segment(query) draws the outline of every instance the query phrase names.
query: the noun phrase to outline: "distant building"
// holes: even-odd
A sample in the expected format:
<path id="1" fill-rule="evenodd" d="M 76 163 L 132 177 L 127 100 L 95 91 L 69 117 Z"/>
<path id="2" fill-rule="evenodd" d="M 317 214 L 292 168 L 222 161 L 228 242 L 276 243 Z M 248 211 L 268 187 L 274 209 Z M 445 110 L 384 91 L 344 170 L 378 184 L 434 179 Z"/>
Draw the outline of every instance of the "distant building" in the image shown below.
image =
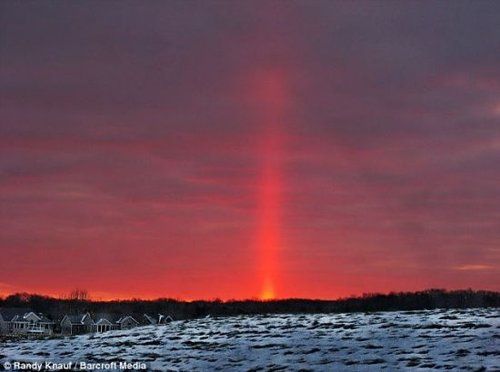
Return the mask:
<path id="1" fill-rule="evenodd" d="M 122 316 L 117 322 L 119 325 L 120 329 L 129 329 L 134 328 L 140 325 L 140 323 L 132 316 L 128 315 L 126 316 Z"/>
<path id="2" fill-rule="evenodd" d="M 115 330 L 125 330 L 134 328 L 141 325 L 156 325 L 165 324 L 173 319 L 169 316 L 165 316 L 161 314 L 154 316 L 144 314 L 144 318 L 137 315 L 113 313 L 97 313 L 93 315 L 89 313 L 73 314 L 67 314 L 61 320 L 57 322 L 57 329 L 55 329 L 56 323 L 41 313 L 37 313 L 28 308 L 0 308 L 0 334 L 37 335 L 51 335 L 55 332 L 65 335 L 76 335 L 94 332 L 99 333 Z"/>
<path id="3" fill-rule="evenodd" d="M 31 309 L 27 308 L 0 308 L 0 334 L 7 334 L 11 333 L 11 320 L 17 315 L 23 315 L 32 311 Z"/>
<path id="4" fill-rule="evenodd" d="M 93 331 L 94 322 L 89 312 L 84 314 L 74 315 L 65 315 L 61 321 L 61 333 L 67 335 L 71 335 L 87 333 Z"/>
<path id="5" fill-rule="evenodd" d="M 154 318 L 147 314 L 143 314 L 142 320 L 142 324 L 147 325 L 152 325 L 156 324 Z"/>
<path id="6" fill-rule="evenodd" d="M 30 309 L 24 308 L 4 308 L 0 310 L 0 334 L 14 334 L 37 335 L 52 335 L 54 330 L 54 322 L 41 313 L 36 313 Z"/>
<path id="7" fill-rule="evenodd" d="M 99 333 L 120 329 L 120 324 L 117 322 L 123 317 L 119 314 L 107 313 L 98 313 L 94 315 L 94 325 L 92 331 Z"/>
<path id="8" fill-rule="evenodd" d="M 158 323 L 159 324 L 166 324 L 173 321 L 173 318 L 171 316 L 167 315 L 159 314 Z"/>
<path id="9" fill-rule="evenodd" d="M 168 315 L 166 316 L 162 314 L 152 315 L 148 314 L 144 314 L 144 324 L 149 325 L 159 325 L 168 323 L 174 320 L 172 317 Z"/>

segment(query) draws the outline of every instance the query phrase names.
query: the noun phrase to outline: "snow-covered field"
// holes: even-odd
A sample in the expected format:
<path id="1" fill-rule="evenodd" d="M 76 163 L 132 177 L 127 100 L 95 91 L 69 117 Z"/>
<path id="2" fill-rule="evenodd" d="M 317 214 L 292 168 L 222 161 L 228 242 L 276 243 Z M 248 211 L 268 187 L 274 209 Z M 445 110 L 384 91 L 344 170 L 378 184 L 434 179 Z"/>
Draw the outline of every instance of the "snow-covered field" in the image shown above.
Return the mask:
<path id="1" fill-rule="evenodd" d="M 187 321 L 177 321 L 161 327 L 148 326 L 127 331 L 117 331 L 96 335 L 85 335 L 67 338 L 10 342 L 0 344 L 0 366 L 7 362 L 22 361 L 89 363 L 108 363 L 114 361 L 146 362 L 149 370 L 209 371 L 288 370 L 340 371 L 345 370 L 361 371 L 368 370 L 419 370 L 440 369 L 463 370 L 500 370 L 500 309 L 473 309 L 469 310 L 442 310 L 403 312 L 383 312 L 367 314 L 341 314 L 245 316 L 222 318 L 210 318 Z"/>

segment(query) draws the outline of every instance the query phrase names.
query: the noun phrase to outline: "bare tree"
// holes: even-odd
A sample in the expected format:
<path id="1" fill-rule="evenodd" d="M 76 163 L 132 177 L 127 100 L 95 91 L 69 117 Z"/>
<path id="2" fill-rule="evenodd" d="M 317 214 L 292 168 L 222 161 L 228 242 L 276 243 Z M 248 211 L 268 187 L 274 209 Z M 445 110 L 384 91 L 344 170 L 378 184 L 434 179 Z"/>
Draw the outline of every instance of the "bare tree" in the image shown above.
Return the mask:
<path id="1" fill-rule="evenodd" d="M 90 298 L 89 294 L 87 290 L 83 289 L 75 288 L 77 289 L 72 290 L 69 295 L 69 299 L 75 301 L 88 301 Z"/>

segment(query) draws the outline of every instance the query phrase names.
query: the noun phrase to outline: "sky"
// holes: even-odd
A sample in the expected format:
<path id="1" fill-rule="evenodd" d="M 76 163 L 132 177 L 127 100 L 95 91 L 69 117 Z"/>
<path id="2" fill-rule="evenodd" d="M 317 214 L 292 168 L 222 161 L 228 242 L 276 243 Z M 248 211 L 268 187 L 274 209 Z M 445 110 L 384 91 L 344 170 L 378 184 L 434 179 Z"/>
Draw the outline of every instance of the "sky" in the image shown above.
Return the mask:
<path id="1" fill-rule="evenodd" d="M 0 1 L 0 295 L 23 291 L 63 296 L 75 288 L 85 288 L 94 299 L 171 297 L 183 299 L 306 298 L 336 298 L 365 293 L 420 290 L 428 288 L 500 290 L 500 18 L 500 2 L 441 1 L 397 2 L 389 1 L 220 1 L 76 2 Z"/>

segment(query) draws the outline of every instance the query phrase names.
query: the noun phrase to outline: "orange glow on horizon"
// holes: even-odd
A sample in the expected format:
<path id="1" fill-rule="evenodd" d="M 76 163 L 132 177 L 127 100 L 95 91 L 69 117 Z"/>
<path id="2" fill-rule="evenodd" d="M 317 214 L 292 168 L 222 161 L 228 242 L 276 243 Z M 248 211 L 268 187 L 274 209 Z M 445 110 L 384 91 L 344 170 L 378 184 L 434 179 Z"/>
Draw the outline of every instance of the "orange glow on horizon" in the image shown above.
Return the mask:
<path id="1" fill-rule="evenodd" d="M 275 299 L 274 288 L 273 290 L 272 282 L 268 280 L 264 283 L 264 287 L 260 297 L 261 300 L 270 300 Z"/>

